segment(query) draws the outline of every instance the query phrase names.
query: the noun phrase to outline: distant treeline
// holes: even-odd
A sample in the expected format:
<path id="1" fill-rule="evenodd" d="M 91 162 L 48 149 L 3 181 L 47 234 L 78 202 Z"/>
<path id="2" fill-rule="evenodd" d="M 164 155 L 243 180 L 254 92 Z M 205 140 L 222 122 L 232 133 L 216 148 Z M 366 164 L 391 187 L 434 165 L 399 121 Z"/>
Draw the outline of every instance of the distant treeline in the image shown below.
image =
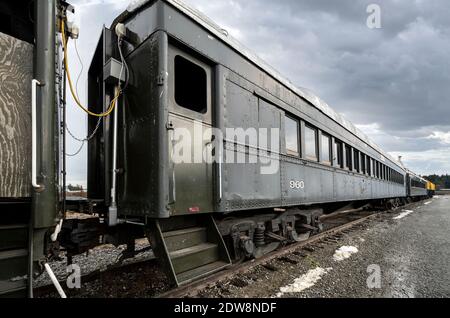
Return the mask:
<path id="1" fill-rule="evenodd" d="M 71 184 L 67 185 L 67 190 L 72 191 L 83 191 L 83 186 L 81 185 L 74 185 Z"/>
<path id="2" fill-rule="evenodd" d="M 432 175 L 428 176 L 424 176 L 424 178 L 435 184 L 438 188 L 439 189 L 450 189 L 450 176 L 448 175 L 440 175 L 442 176 L 436 175 Z"/>

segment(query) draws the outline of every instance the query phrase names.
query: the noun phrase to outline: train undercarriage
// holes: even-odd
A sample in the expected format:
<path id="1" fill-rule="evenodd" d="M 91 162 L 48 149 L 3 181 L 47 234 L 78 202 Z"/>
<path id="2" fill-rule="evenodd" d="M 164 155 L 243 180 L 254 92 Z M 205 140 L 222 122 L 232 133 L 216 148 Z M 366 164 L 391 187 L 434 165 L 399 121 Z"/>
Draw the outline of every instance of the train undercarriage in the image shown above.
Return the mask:
<path id="1" fill-rule="evenodd" d="M 240 262 L 254 258 L 258 258 L 279 248 L 293 243 L 307 240 L 310 236 L 323 231 L 322 219 L 338 214 L 371 210 L 391 210 L 412 202 L 421 200 L 428 197 L 409 197 L 378 200 L 335 203 L 299 207 L 266 209 L 255 211 L 243 211 L 220 215 L 202 214 L 191 216 L 181 216 L 164 219 L 146 219 L 142 218 L 120 219 L 117 226 L 109 228 L 105 222 L 106 216 L 102 211 L 101 205 L 84 200 L 69 201 L 68 207 L 78 212 L 72 217 L 70 212 L 63 224 L 57 245 L 50 251 L 54 252 L 53 257 L 59 257 L 60 250 L 66 253 L 68 263 L 72 262 L 73 256 L 84 253 L 101 244 L 127 245 L 119 261 L 134 257 L 143 250 L 136 250 L 135 240 L 147 238 L 154 253 L 174 286 L 185 284 L 225 268 L 232 263 Z"/>

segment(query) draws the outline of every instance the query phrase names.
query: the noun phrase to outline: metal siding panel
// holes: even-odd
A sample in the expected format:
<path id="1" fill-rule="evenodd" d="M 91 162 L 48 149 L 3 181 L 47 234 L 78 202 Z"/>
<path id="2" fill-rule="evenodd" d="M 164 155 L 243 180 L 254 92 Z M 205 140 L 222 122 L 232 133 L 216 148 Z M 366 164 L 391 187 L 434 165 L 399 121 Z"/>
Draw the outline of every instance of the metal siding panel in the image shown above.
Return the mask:
<path id="1" fill-rule="evenodd" d="M 33 74 L 33 46 L 10 36 L 0 33 L 0 156 L 0 198 L 18 198 L 31 196 L 31 107 L 31 82 Z"/>
<path id="2" fill-rule="evenodd" d="M 226 88 L 227 101 L 225 109 L 225 128 L 241 128 L 245 129 L 258 127 L 258 98 L 248 91 L 242 88 L 236 84 L 230 81 L 227 81 Z"/>
<path id="3" fill-rule="evenodd" d="M 306 201 L 309 203 L 324 202 L 333 200 L 332 181 L 332 173 L 325 170 L 319 169 L 309 166 L 304 166 L 305 176 L 305 180 Z"/>
<path id="4" fill-rule="evenodd" d="M 283 205 L 292 205 L 303 204 L 307 201 L 306 182 L 306 167 L 303 165 L 292 161 L 282 160 L 281 164 L 282 174 L 282 181 L 281 185 L 282 189 L 282 199 Z M 305 189 L 290 188 L 290 181 L 301 181 L 305 182 Z"/>

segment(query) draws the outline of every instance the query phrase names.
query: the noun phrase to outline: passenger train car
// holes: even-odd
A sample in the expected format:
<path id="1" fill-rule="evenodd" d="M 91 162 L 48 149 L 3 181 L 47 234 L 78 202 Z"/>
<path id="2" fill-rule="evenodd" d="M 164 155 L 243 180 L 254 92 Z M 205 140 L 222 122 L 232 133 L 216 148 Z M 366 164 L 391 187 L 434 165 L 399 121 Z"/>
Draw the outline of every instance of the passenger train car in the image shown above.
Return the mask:
<path id="1" fill-rule="evenodd" d="M 90 144 L 89 161 L 89 198 L 111 207 L 111 191 L 117 192 L 117 215 L 110 225 L 115 225 L 118 220 L 145 220 L 150 227 L 149 236 L 156 253 L 163 259 L 175 284 L 181 284 L 225 266 L 233 259 L 258 255 L 281 242 L 299 239 L 311 234 L 304 228 L 320 230 L 318 217 L 329 204 L 333 208 L 338 203 L 396 200 L 407 196 L 405 182 L 409 176 L 401 166 L 357 129 L 309 91 L 297 88 L 232 38 L 222 29 L 199 13 L 178 1 L 142 1 L 119 16 L 109 30 L 104 28 L 90 71 L 89 94 L 93 112 L 105 111 L 99 105 L 108 105 L 115 92 L 110 83 L 110 65 L 120 57 L 116 51 L 116 28 L 126 29 L 123 44 L 126 59 L 130 72 L 128 85 L 118 111 L 118 129 L 114 131 L 114 125 L 107 125 Z M 177 131 L 184 131 L 194 136 L 196 128 L 207 133 L 193 139 L 186 160 L 178 162 L 173 158 L 176 154 Z M 251 130 L 279 132 L 269 138 L 277 147 L 251 139 Z M 213 162 L 195 162 L 195 149 L 203 147 L 207 155 L 220 159 Z M 205 226 L 210 234 L 197 241 L 189 238 Z M 244 137 L 224 134 L 230 129 L 245 131 Z M 271 173 L 263 173 L 264 162 L 276 167 Z M 172 240 L 188 241 L 188 245 L 174 246 Z M 420 194 L 413 182 L 411 196 Z M 217 128 L 223 135 L 212 135 L 211 128 Z M 234 163 L 239 156 L 248 159 L 243 163 Z M 91 132 L 96 122 L 94 117 L 91 121 Z M 102 97 L 97 92 L 106 92 Z"/>
<path id="2" fill-rule="evenodd" d="M 173 285 L 181 285 L 225 268 L 234 261 L 260 256 L 290 242 L 300 241 L 321 230 L 320 215 L 348 207 L 396 205 L 428 196 L 427 182 L 404 167 L 368 139 L 365 135 L 308 90 L 296 87 L 235 40 L 229 34 L 200 13 L 177 0 L 138 1 L 117 17 L 111 27 L 103 29 L 88 72 L 88 91 L 89 135 L 93 135 L 88 144 L 88 198 L 79 210 L 95 217 L 80 219 L 64 219 L 69 203 L 65 198 L 65 146 L 64 139 L 65 115 L 66 76 L 71 90 L 70 65 L 65 43 L 77 33 L 67 22 L 66 12 L 74 9 L 63 1 L 43 0 L 30 7 L 35 19 L 27 20 L 28 13 L 11 4 L 0 6 L 0 12 L 12 20 L 25 20 L 29 31 L 19 35 L 11 29 L 0 31 L 0 50 L 7 52 L 12 44 L 29 57 L 11 53 L 0 67 L 0 72 L 8 74 L 9 70 L 1 67 L 12 61 L 20 69 L 23 85 L 31 94 L 23 94 L 17 85 L 11 85 L 15 100 L 4 102 L 0 94 L 0 112 L 13 105 L 21 116 L 14 124 L 16 143 L 27 145 L 23 148 L 12 145 L 1 158 L 0 183 L 0 235 L 7 239 L 0 242 L 0 293 L 10 295 L 27 292 L 32 297 L 32 284 L 24 278 L 19 285 L 12 284 L 10 278 L 50 269 L 46 261 L 58 255 L 60 246 L 64 248 L 70 261 L 72 256 L 104 243 L 128 244 L 123 257 L 133 257 L 135 238 L 147 237 Z M 9 136 L 10 126 L 1 125 L 0 137 Z M 10 166 L 8 159 L 16 157 L 21 166 Z M 36 65 L 24 63 L 33 53 Z"/>

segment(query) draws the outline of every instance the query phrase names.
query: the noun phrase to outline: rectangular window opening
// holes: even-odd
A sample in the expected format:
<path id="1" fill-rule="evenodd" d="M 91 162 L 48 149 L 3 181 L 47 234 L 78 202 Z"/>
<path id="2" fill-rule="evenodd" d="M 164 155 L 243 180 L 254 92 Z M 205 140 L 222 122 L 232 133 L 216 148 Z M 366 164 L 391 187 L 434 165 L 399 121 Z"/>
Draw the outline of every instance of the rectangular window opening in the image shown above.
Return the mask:
<path id="1" fill-rule="evenodd" d="M 354 170 L 359 173 L 360 171 L 360 164 L 359 151 L 355 149 L 354 150 Z"/>
<path id="2" fill-rule="evenodd" d="M 175 100 L 178 105 L 184 108 L 203 114 L 207 112 L 207 72 L 200 66 L 179 55 L 175 56 Z"/>
<path id="3" fill-rule="evenodd" d="M 305 155 L 307 159 L 310 159 L 316 161 L 318 160 L 318 145 L 317 140 L 318 142 L 317 133 L 317 129 L 311 127 L 306 125 L 305 128 Z"/>
<path id="4" fill-rule="evenodd" d="M 348 145 L 345 146 L 346 163 L 345 167 L 350 170 L 352 170 L 352 148 Z"/>
<path id="5" fill-rule="evenodd" d="M 342 142 L 338 141 L 340 140 L 335 140 L 334 147 L 334 154 L 337 166 L 341 168 L 343 168 L 343 157 Z"/>
<path id="6" fill-rule="evenodd" d="M 331 138 L 330 136 L 323 133 L 322 132 L 321 143 L 321 152 L 320 157 L 321 155 L 321 161 L 327 164 L 331 164 Z"/>
<path id="7" fill-rule="evenodd" d="M 297 156 L 299 156 L 300 152 L 299 151 L 299 122 L 287 116 L 285 116 L 285 134 L 286 150 L 287 154 Z"/>

